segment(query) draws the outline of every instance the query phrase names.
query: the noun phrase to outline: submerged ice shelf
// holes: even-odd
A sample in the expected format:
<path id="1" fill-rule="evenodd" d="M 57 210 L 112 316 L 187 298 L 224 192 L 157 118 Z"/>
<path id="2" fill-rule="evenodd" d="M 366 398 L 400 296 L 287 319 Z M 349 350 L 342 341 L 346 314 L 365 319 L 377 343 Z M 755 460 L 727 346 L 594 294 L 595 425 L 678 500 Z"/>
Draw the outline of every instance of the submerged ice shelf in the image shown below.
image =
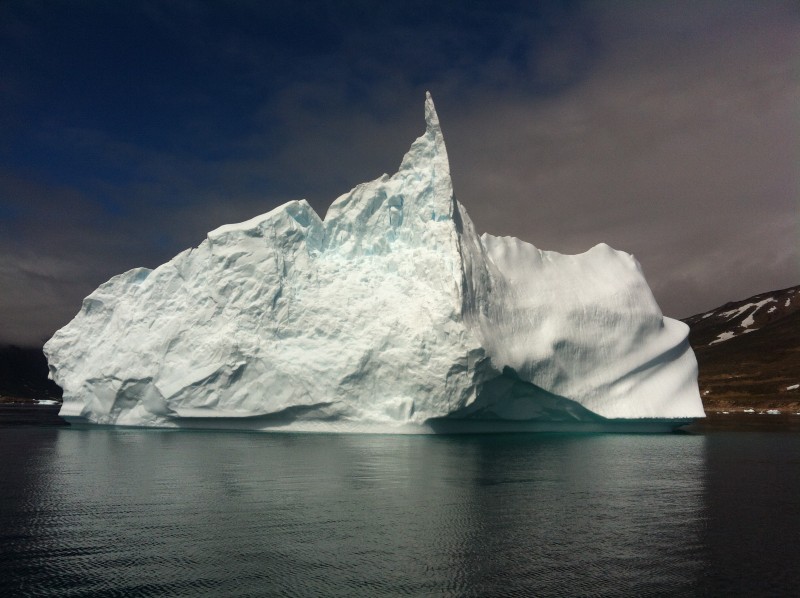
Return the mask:
<path id="1" fill-rule="evenodd" d="M 459 427 L 544 429 L 550 424 L 599 426 L 611 419 L 646 421 L 703 417 L 695 357 L 687 341 L 688 326 L 662 315 L 634 257 L 601 244 L 578 256 L 544 251 L 513 237 L 478 236 L 463 206 L 454 198 L 446 149 L 431 96 L 425 103 L 426 132 L 412 144 L 397 173 L 362 184 L 334 201 L 323 221 L 304 200 L 292 201 L 245 222 L 218 227 L 196 248 L 186 250 L 155 270 L 135 269 L 108 280 L 84 300 L 81 311 L 44 346 L 53 379 L 65 390 L 61 417 L 98 424 L 350 431 L 452 431 Z"/>

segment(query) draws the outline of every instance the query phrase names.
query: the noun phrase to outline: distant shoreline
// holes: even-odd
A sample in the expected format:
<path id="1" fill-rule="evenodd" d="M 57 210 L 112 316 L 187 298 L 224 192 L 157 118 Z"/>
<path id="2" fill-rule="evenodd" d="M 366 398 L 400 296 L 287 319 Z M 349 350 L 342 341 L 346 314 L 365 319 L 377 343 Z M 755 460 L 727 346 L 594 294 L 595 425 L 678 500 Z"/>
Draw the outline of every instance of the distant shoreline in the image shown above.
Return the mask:
<path id="1" fill-rule="evenodd" d="M 732 411 L 725 412 L 721 411 L 707 411 L 707 418 L 699 419 L 692 424 L 685 426 L 682 430 L 689 433 L 696 433 L 700 434 L 726 431 L 767 432 L 800 432 L 800 416 L 793 412 L 781 412 L 777 414 L 770 414 L 765 411 L 754 410 L 753 414 L 742 410 Z"/>

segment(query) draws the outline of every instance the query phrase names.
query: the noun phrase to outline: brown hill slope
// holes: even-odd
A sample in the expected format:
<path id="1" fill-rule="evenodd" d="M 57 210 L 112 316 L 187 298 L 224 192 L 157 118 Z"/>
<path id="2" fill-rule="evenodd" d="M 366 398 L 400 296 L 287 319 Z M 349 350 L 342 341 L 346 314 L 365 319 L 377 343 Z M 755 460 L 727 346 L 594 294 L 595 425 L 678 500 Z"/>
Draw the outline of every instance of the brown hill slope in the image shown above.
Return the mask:
<path id="1" fill-rule="evenodd" d="M 744 300 L 728 303 L 714 310 L 693 316 L 684 320 L 690 327 L 690 341 L 695 351 L 699 366 L 699 382 L 705 408 L 710 412 L 778 409 L 783 412 L 800 413 L 800 286 L 761 294 Z"/>

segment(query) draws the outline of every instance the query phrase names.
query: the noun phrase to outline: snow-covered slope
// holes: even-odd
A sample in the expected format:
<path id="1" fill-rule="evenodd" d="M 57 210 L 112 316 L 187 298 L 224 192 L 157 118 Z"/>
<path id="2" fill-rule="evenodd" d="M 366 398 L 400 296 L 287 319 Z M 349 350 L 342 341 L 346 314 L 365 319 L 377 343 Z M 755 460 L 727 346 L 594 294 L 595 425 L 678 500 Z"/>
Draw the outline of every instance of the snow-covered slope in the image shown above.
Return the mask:
<path id="1" fill-rule="evenodd" d="M 545 252 L 514 238 L 478 237 L 465 210 L 454 198 L 446 150 L 431 96 L 426 101 L 426 133 L 414 142 L 397 173 L 361 185 L 334 201 L 323 221 L 305 201 L 293 201 L 246 222 L 219 227 L 205 241 L 154 270 L 136 269 L 113 278 L 86 298 L 79 314 L 44 346 L 52 376 L 64 390 L 63 418 L 99 423 L 164 426 L 189 424 L 324 430 L 405 430 L 443 420 L 594 421 L 604 418 L 678 418 L 703 416 L 696 381 L 696 365 L 684 324 L 663 318 L 632 256 L 601 245 L 577 257 Z"/>
<path id="2" fill-rule="evenodd" d="M 763 293 L 744 300 L 730 302 L 718 308 L 689 317 L 683 320 L 691 327 L 694 346 L 707 346 L 716 345 L 758 330 L 799 310 L 800 310 L 800 287 L 789 288 Z"/>

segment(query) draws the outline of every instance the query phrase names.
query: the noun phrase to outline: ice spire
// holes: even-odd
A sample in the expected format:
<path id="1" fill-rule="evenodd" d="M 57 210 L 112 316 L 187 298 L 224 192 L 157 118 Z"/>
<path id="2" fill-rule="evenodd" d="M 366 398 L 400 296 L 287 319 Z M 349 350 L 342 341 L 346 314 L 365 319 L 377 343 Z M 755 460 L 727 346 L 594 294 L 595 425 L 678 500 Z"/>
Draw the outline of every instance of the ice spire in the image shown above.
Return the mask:
<path id="1" fill-rule="evenodd" d="M 426 130 L 422 136 L 416 139 L 402 160 L 398 175 L 403 176 L 410 172 L 415 172 L 415 178 L 419 180 L 427 180 L 430 192 L 424 194 L 425 200 L 433 211 L 436 219 L 443 217 L 450 218 L 453 212 L 453 191 L 450 173 L 448 156 L 439 120 L 431 94 L 426 91 L 425 112 Z"/>
<path id="2" fill-rule="evenodd" d="M 439 120 L 435 107 L 431 93 L 426 90 L 425 113 L 426 131 L 434 132 L 434 134 L 441 138 L 441 132 Z"/>
<path id="3" fill-rule="evenodd" d="M 426 91 L 425 112 L 426 130 L 424 135 L 418 138 L 412 145 L 401 164 L 400 170 L 419 168 L 433 169 L 441 176 L 442 175 L 450 182 L 449 162 L 446 148 L 439 120 L 431 94 Z"/>
<path id="4" fill-rule="evenodd" d="M 449 184 L 450 180 L 449 161 L 443 135 L 441 129 L 439 120 L 431 94 L 427 90 L 425 104 L 426 136 L 432 140 L 435 150 L 436 166 L 440 173 L 445 173 Z"/>

